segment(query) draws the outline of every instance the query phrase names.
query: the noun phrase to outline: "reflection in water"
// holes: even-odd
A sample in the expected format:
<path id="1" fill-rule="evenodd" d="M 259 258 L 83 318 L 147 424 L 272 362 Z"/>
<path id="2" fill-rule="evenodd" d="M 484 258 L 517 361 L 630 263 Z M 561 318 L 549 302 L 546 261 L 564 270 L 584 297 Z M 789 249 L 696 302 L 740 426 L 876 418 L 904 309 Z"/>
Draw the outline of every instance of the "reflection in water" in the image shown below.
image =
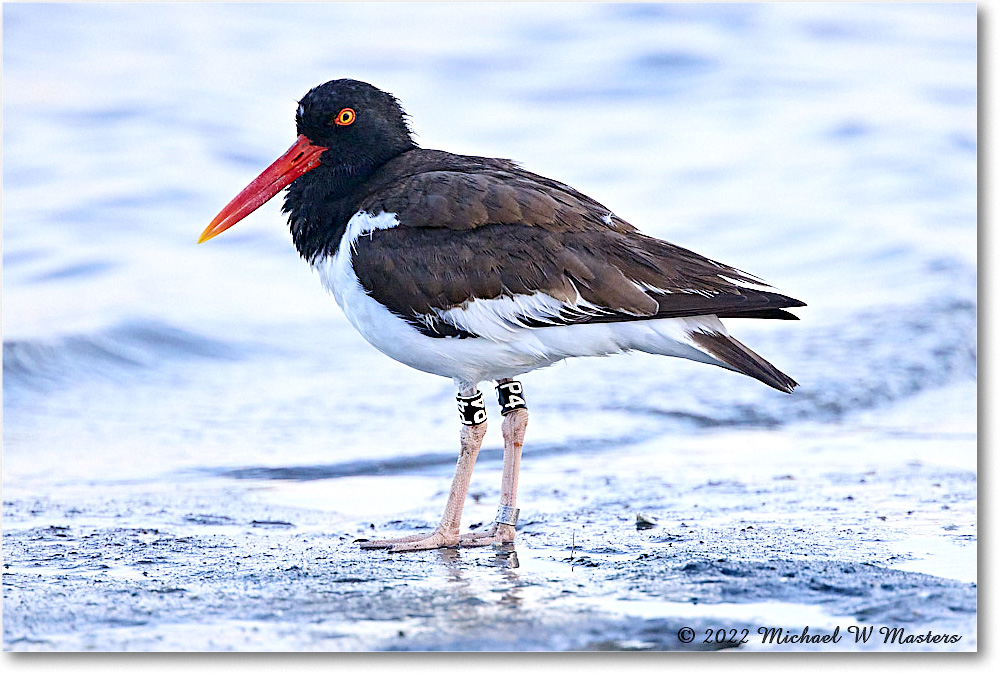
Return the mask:
<path id="1" fill-rule="evenodd" d="M 453 578 L 449 581 L 459 581 L 462 579 L 461 574 L 461 556 L 458 548 L 450 547 L 446 548 L 435 549 L 434 551 L 446 572 Z"/>
<path id="2" fill-rule="evenodd" d="M 445 573 L 449 591 L 456 596 L 456 604 L 490 604 L 483 597 L 501 593 L 495 604 L 502 608 L 519 609 L 522 603 L 520 591 L 525 584 L 519 573 L 515 571 L 520 565 L 514 543 L 492 544 L 492 555 L 482 563 L 478 555 L 463 560 L 464 550 L 457 548 L 438 549 L 433 552 L 437 557 L 440 567 Z M 498 587 L 496 574 L 487 567 L 499 570 L 503 584 Z"/>
<path id="3" fill-rule="evenodd" d="M 523 600 L 520 593 L 523 586 L 521 576 L 515 571 L 520 566 L 515 545 L 511 542 L 502 544 L 493 544 L 495 554 L 489 564 L 500 569 L 502 577 L 509 583 L 498 602 L 501 607 L 513 609 L 521 609 Z"/>
<path id="4" fill-rule="evenodd" d="M 490 563 L 491 566 L 509 569 L 517 569 L 519 565 L 517 554 L 513 542 L 499 544 L 492 544 L 495 554 Z"/>

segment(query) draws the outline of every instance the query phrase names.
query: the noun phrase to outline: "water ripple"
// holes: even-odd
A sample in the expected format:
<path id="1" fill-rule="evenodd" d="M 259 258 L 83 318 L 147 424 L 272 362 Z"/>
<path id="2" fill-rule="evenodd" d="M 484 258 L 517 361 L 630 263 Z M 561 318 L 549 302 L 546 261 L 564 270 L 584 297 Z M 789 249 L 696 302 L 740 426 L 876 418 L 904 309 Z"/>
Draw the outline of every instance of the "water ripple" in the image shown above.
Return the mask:
<path id="1" fill-rule="evenodd" d="M 197 358 L 229 359 L 238 358 L 243 351 L 238 346 L 183 330 L 160 322 L 148 321 L 129 321 L 89 335 L 77 335 L 51 340 L 12 340 L 3 342 L 3 370 L 5 395 L 22 388 L 44 390 L 70 380 L 98 375 L 112 377 L 138 369 L 155 369 L 166 360 Z"/>

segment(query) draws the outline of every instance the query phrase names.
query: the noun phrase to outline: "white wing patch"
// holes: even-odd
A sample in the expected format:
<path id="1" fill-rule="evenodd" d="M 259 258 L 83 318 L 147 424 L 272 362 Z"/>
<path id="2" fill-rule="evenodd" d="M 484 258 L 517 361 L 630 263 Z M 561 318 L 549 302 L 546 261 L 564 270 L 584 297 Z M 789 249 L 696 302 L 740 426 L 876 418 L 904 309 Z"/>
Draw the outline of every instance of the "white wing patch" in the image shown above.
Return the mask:
<path id="1" fill-rule="evenodd" d="M 657 287 L 645 282 L 630 279 L 629 281 L 637 288 L 642 291 L 657 294 L 687 294 L 698 295 L 709 298 L 718 295 L 724 291 L 717 290 L 688 288 L 684 289 L 666 289 Z M 721 274 L 717 277 L 727 282 L 736 285 L 738 288 L 768 292 L 773 292 L 774 288 L 764 283 L 757 283 L 733 279 Z"/>
<path id="2" fill-rule="evenodd" d="M 774 288 L 763 281 L 757 282 L 736 280 L 721 274 L 720 273 L 719 278 L 743 288 L 760 291 L 769 292 L 773 292 Z"/>
<path id="3" fill-rule="evenodd" d="M 364 211 L 359 211 L 348 221 L 345 233 L 341 242 L 341 249 L 346 241 L 352 251 L 357 252 L 356 243 L 359 238 L 366 235 L 370 237 L 374 231 L 394 228 L 400 224 L 396 213 L 388 212 L 381 212 L 374 216 Z"/>
<path id="4" fill-rule="evenodd" d="M 356 250 L 356 243 L 361 236 L 369 235 L 376 230 L 390 229 L 399 225 L 397 214 L 389 212 L 382 212 L 374 216 L 360 210 L 348 222 L 345 233 L 342 237 L 336 253 L 332 256 L 322 256 L 311 264 L 318 273 L 325 288 L 334 294 L 336 300 L 351 320 L 351 303 L 344 300 L 348 294 L 353 294 L 361 288 L 351 264 L 351 253 Z"/>
<path id="5" fill-rule="evenodd" d="M 669 294 L 677 292 L 677 291 L 657 287 L 643 281 L 637 281 L 629 278 L 630 283 L 631 283 L 642 292 L 650 292 L 654 294 Z"/>
<path id="6" fill-rule="evenodd" d="M 436 321 L 445 322 L 467 332 L 495 341 L 502 342 L 510 340 L 526 328 L 548 325 L 557 325 L 568 319 L 600 315 L 607 311 L 578 296 L 573 303 L 568 303 L 542 292 L 530 294 L 520 294 L 489 299 L 474 299 L 460 306 L 444 310 L 436 309 L 424 319 L 431 328 Z"/>

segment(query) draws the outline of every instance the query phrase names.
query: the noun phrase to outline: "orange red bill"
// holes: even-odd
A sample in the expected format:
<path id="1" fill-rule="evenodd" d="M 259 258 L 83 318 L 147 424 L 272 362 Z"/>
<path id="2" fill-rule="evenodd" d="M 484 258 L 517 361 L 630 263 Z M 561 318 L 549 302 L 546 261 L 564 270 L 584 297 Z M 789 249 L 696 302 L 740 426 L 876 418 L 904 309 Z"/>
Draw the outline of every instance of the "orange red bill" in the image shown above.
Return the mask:
<path id="1" fill-rule="evenodd" d="M 221 210 L 199 237 L 198 244 L 209 240 L 231 227 L 257 209 L 303 174 L 319 166 L 320 156 L 328 148 L 315 145 L 304 135 L 299 135 L 297 141 L 280 157 L 266 169 Z"/>

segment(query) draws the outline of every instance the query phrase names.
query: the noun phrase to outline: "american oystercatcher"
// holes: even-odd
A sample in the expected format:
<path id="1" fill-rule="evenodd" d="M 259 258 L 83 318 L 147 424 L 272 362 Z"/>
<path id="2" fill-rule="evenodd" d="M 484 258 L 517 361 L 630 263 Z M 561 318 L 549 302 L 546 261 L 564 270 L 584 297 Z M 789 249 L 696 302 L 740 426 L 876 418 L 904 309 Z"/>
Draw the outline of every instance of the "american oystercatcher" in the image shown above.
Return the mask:
<path id="1" fill-rule="evenodd" d="M 298 141 L 223 209 L 200 236 L 199 243 L 219 235 L 288 186 L 284 206 L 296 250 L 311 265 L 355 328 L 379 351 L 416 369 L 454 379 L 458 388 L 461 451 L 443 517 L 433 533 L 362 543 L 361 547 L 402 551 L 509 542 L 515 538 L 517 478 L 528 417 L 522 385 L 512 378 L 570 357 L 604 355 L 634 350 L 690 359 L 740 372 L 783 392 L 791 392 L 796 382 L 729 335 L 720 318 L 796 319 L 784 309 L 805 303 L 775 292 L 752 275 L 641 233 L 604 206 L 564 184 L 526 171 L 509 160 L 467 156 L 419 148 L 412 139 L 405 113 L 395 97 L 361 81 L 340 78 L 314 88 L 301 99 L 296 116 Z M 504 454 L 500 506 L 494 524 L 480 533 L 459 534 L 461 515 L 472 472 L 486 429 L 486 411 L 478 384 L 495 380 L 503 416 Z"/>

